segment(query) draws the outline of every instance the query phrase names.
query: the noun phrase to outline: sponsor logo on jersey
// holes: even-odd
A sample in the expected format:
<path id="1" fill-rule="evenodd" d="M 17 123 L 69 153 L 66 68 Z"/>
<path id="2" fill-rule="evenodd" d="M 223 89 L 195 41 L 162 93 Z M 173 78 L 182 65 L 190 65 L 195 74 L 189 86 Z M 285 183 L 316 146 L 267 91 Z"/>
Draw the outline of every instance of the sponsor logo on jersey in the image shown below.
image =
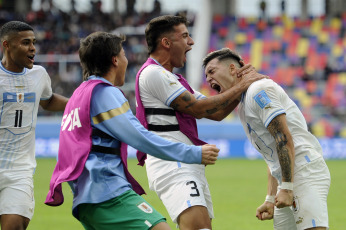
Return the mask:
<path id="1" fill-rule="evenodd" d="M 146 213 L 152 213 L 153 211 L 153 210 L 147 203 L 143 202 L 144 203 L 139 204 L 137 207 L 141 210 Z"/>
<path id="2" fill-rule="evenodd" d="M 302 223 L 304 219 L 302 217 L 298 217 L 298 220 L 296 222 L 297 225 Z"/>
<path id="3" fill-rule="evenodd" d="M 75 129 L 76 127 L 78 128 L 82 127 L 79 116 L 79 112 L 80 108 L 74 108 L 76 109 L 72 109 L 69 114 L 66 114 L 63 116 L 61 125 L 62 127 L 62 131 L 65 131 L 67 127 L 67 131 L 71 131 Z"/>

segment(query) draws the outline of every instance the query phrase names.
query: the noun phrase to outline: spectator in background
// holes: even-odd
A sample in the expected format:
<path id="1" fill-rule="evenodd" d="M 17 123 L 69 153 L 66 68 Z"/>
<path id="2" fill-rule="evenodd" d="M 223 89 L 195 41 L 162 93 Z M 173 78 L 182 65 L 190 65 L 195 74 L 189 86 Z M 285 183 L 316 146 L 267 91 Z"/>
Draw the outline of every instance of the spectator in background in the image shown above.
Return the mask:
<path id="1" fill-rule="evenodd" d="M 265 202 L 256 210 L 256 217 L 260 220 L 274 219 L 274 229 L 281 230 L 302 230 L 306 229 L 323 230 L 328 229 L 328 217 L 327 200 L 330 184 L 330 173 L 324 160 L 321 146 L 316 138 L 308 131 L 305 119 L 296 105 L 279 85 L 270 79 L 262 79 L 251 84 L 249 88 L 239 98 L 238 112 L 245 132 L 252 145 L 261 153 L 268 166 L 268 187 Z M 203 60 L 207 81 L 212 88 L 218 89 L 222 92 L 239 84 L 239 80 L 235 74 L 236 70 L 242 66 L 241 56 L 227 48 L 209 53 Z"/>
<path id="2" fill-rule="evenodd" d="M 0 38 L 3 51 L 3 56 L 0 66 L 0 101 L 2 105 L 0 128 L 0 219 L 2 230 L 21 230 L 26 229 L 33 215 L 35 206 L 33 186 L 33 175 L 36 167 L 35 152 L 35 129 L 39 104 L 44 110 L 55 111 L 63 111 L 69 99 L 57 94 L 52 93 L 51 80 L 45 69 L 41 66 L 33 64 L 36 51 L 35 45 L 36 40 L 33 28 L 24 22 L 16 21 L 11 21 L 4 24 L 0 30 Z"/>
<path id="3" fill-rule="evenodd" d="M 261 0 L 263 1 L 260 1 L 259 7 L 261 12 L 261 16 L 262 20 L 265 20 L 266 18 L 266 12 L 267 4 L 265 0 Z"/>
<path id="4" fill-rule="evenodd" d="M 161 2 L 159 0 L 155 0 L 154 2 L 154 6 L 153 9 L 150 14 L 152 18 L 157 17 L 161 15 Z"/>

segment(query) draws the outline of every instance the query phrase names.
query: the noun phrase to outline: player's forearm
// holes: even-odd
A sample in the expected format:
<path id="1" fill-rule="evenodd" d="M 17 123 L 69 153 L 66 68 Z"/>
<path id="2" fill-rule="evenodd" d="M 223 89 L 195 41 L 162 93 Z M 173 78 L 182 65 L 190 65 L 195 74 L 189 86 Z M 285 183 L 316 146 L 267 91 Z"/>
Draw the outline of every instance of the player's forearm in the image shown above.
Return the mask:
<path id="1" fill-rule="evenodd" d="M 201 164 L 202 158 L 201 152 L 202 148 L 201 146 L 188 145 L 178 142 L 173 142 L 163 138 L 149 131 L 142 126 L 136 117 L 131 113 L 128 107 L 128 112 L 124 114 L 114 117 L 110 120 L 100 123 L 99 126 L 101 125 L 105 127 L 105 131 L 106 130 L 110 131 L 113 136 L 129 145 L 130 146 L 142 152 L 149 154 L 153 156 L 164 160 L 175 161 L 180 161 L 189 164 Z"/>
<path id="2" fill-rule="evenodd" d="M 278 183 L 276 179 L 272 176 L 269 168 L 267 168 L 268 180 L 267 191 L 267 195 L 274 196 L 276 195 Z"/>
<path id="3" fill-rule="evenodd" d="M 198 119 L 205 118 L 212 116 L 218 116 L 215 115 L 218 111 L 223 110 L 229 108 L 229 110 L 223 113 L 224 118 L 226 113 L 229 114 L 231 110 L 233 110 L 232 104 L 236 102 L 241 95 L 241 93 L 247 88 L 242 84 L 237 84 L 223 93 L 213 96 L 199 100 L 196 100 L 193 95 L 188 92 L 183 93 L 181 96 L 172 102 L 170 106 L 176 110 L 180 111 L 180 112 L 189 114 Z"/>
<path id="4" fill-rule="evenodd" d="M 293 182 L 294 168 L 294 151 L 292 138 L 290 134 L 289 133 L 285 133 L 277 132 L 277 136 L 276 136 L 278 140 L 277 143 L 277 152 L 281 168 L 282 174 L 282 181 L 285 182 Z"/>
<path id="5" fill-rule="evenodd" d="M 294 168 L 294 161 L 295 159 L 293 139 L 290 133 L 286 123 L 286 118 L 285 114 L 281 114 L 273 119 L 267 128 L 275 140 L 277 153 L 281 169 L 282 175 L 282 182 L 293 182 Z"/>
<path id="6" fill-rule="evenodd" d="M 220 121 L 227 117 L 238 105 L 239 104 L 239 100 L 236 100 L 229 105 L 229 106 L 224 109 L 220 110 L 217 112 L 211 115 L 206 117 L 206 118 L 217 121 Z"/>

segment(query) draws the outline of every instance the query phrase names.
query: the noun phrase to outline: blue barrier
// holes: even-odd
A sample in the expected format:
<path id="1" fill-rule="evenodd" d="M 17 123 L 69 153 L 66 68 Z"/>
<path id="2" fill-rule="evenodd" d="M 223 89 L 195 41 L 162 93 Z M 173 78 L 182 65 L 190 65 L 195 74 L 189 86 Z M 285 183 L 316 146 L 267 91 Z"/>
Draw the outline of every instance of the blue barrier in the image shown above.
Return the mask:
<path id="1" fill-rule="evenodd" d="M 226 122 L 214 122 L 210 121 L 206 122 L 202 120 L 198 121 L 199 135 L 201 139 L 211 144 L 217 145 L 220 149 L 219 158 L 242 158 L 255 159 L 262 158 L 260 154 L 255 150 L 247 139 L 241 124 L 237 122 L 232 123 Z M 36 157 L 56 157 L 58 152 L 59 140 L 60 120 L 51 120 L 39 119 L 36 128 Z M 324 154 L 324 159 L 346 159 L 346 139 L 340 138 L 323 138 L 318 140 L 320 141 Z M 129 146 L 129 157 L 135 157 L 136 150 Z"/>

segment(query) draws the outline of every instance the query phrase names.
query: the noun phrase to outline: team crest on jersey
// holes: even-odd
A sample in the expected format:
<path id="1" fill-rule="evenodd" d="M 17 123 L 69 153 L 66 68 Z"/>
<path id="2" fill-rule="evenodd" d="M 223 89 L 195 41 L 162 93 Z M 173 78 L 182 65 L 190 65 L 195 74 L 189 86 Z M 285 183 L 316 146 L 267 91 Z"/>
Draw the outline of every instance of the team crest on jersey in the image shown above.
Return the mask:
<path id="1" fill-rule="evenodd" d="M 19 103 L 23 103 L 24 101 L 24 93 L 17 93 L 17 102 Z"/>
<path id="2" fill-rule="evenodd" d="M 152 213 L 153 211 L 152 207 L 147 204 L 148 203 L 142 202 L 144 203 L 139 204 L 137 207 L 141 210 L 146 213 Z"/>
<path id="3" fill-rule="evenodd" d="M 300 208 L 299 201 L 297 196 L 296 195 L 293 199 L 292 209 L 294 213 L 297 213 L 298 212 Z"/>
<path id="4" fill-rule="evenodd" d="M 272 101 L 270 99 L 264 90 L 263 90 L 261 91 L 255 96 L 254 95 L 254 99 L 257 103 L 262 109 Z"/>

